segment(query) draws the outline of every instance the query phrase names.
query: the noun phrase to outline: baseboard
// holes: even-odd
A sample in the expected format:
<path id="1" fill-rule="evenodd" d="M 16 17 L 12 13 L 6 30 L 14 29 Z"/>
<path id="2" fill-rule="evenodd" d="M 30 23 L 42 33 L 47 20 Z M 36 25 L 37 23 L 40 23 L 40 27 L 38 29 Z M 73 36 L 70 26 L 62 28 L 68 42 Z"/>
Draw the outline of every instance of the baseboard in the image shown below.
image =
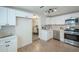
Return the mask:
<path id="1" fill-rule="evenodd" d="M 19 47 L 18 48 L 18 49 L 23 47 L 32 43 L 32 41 L 29 41 L 29 42 Z"/>
<path id="2" fill-rule="evenodd" d="M 60 39 L 52 38 L 59 41 L 60 41 Z"/>
<path id="3" fill-rule="evenodd" d="M 49 41 L 53 39 L 53 38 L 48 39 L 50 40 L 46 40 Z"/>

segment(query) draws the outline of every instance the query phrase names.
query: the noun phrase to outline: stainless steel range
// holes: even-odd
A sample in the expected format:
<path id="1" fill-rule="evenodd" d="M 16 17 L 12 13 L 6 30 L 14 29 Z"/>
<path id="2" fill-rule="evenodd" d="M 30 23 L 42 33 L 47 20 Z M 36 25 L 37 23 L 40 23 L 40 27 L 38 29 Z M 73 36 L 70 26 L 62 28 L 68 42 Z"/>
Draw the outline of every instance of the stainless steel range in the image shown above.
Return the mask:
<path id="1" fill-rule="evenodd" d="M 78 46 L 79 48 L 79 29 L 77 29 L 75 28 L 76 24 L 79 24 L 78 19 L 79 18 L 74 19 L 69 19 L 64 22 L 68 25 L 70 26 L 66 28 L 64 32 L 65 43 L 72 44 L 70 45 Z"/>

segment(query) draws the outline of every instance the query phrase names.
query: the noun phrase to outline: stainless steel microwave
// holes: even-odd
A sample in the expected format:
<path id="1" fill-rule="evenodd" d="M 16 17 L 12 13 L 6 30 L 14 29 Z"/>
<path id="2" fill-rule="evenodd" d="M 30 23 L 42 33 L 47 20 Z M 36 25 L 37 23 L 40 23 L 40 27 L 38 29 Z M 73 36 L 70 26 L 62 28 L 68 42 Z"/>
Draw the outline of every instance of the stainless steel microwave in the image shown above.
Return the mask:
<path id="1" fill-rule="evenodd" d="M 65 20 L 65 24 L 71 25 L 70 24 L 72 25 L 73 24 L 79 24 L 79 18 L 72 18 Z"/>

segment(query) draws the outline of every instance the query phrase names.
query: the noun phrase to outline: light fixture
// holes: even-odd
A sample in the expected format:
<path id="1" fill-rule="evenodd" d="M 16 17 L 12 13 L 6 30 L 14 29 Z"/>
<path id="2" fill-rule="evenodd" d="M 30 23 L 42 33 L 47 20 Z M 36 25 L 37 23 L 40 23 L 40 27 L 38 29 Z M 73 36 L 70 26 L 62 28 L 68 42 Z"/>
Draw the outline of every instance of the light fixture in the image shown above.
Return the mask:
<path id="1" fill-rule="evenodd" d="M 57 8 L 51 8 L 47 10 L 46 10 L 44 14 L 47 16 L 52 16 L 53 13 L 57 11 Z"/>
<path id="2" fill-rule="evenodd" d="M 38 17 L 36 16 L 31 17 L 34 19 L 35 19 Z"/>
<path id="3" fill-rule="evenodd" d="M 56 8 L 53 9 L 56 13 L 57 9 Z"/>
<path id="4" fill-rule="evenodd" d="M 40 17 L 38 15 L 34 15 L 33 14 L 32 19 L 36 19 Z"/>
<path id="5" fill-rule="evenodd" d="M 57 8 L 52 8 L 54 9 L 48 9 L 47 12 L 49 13 L 58 11 L 55 9 Z"/>

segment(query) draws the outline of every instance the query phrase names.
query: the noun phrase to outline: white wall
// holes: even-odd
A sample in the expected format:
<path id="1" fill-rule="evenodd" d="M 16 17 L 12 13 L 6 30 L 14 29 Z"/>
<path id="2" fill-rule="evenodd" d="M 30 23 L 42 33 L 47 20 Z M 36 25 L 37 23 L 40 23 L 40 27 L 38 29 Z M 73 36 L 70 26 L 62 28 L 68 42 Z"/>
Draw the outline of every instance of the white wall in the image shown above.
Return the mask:
<path id="1" fill-rule="evenodd" d="M 64 15 L 52 17 L 47 17 L 46 19 L 46 23 L 44 24 L 65 24 L 65 20 L 71 17 L 79 17 L 79 12 L 75 12 L 77 13 L 73 13 Z"/>
<path id="2" fill-rule="evenodd" d="M 37 15 L 39 16 L 38 20 L 39 18 L 38 22 L 39 32 L 39 39 L 41 36 L 42 26 L 46 24 L 45 23 L 46 17 L 44 16 Z"/>
<path id="3" fill-rule="evenodd" d="M 46 21 L 45 23 L 46 20 L 46 17 L 44 16 L 40 16 L 41 24 L 41 25 L 45 25 Z"/>
<path id="4" fill-rule="evenodd" d="M 18 10 L 14 11 L 16 12 L 16 16 L 22 17 L 26 17 L 31 18 L 33 17 L 33 13 L 22 11 Z"/>

